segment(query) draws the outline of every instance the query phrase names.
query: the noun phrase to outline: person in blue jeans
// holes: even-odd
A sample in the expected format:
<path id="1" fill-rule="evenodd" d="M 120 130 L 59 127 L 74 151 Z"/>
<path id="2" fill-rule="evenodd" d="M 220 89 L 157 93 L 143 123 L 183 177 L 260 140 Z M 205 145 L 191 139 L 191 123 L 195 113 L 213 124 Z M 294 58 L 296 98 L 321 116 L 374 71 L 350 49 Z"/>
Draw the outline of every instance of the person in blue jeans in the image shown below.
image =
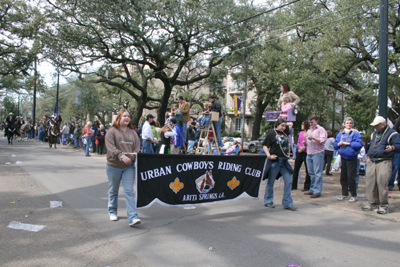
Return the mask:
<path id="1" fill-rule="evenodd" d="M 146 116 L 146 120 L 144 124 L 143 125 L 142 129 L 143 149 L 143 153 L 145 153 L 154 154 L 153 145 L 157 143 L 154 139 L 153 133 L 152 132 L 150 123 L 153 122 L 155 117 L 151 114 L 149 114 Z"/>
<path id="2" fill-rule="evenodd" d="M 391 177 L 389 181 L 388 188 L 389 191 L 393 191 L 393 190 L 395 186 L 396 174 L 397 176 L 397 180 L 399 189 L 400 191 L 400 153 L 396 153 L 394 158 L 392 160 L 392 173 Z M 400 133 L 400 116 L 399 116 L 396 121 L 393 127 L 393 129 L 399 133 Z"/>
<path id="3" fill-rule="evenodd" d="M 222 108 L 220 104 L 215 100 L 215 96 L 210 96 L 209 98 L 209 102 L 213 105 L 212 110 L 214 112 L 218 112 L 219 114 L 219 120 L 217 121 L 213 121 L 214 126 L 216 134 L 218 146 L 220 147 L 224 146 L 223 145 L 221 137 L 221 130 L 222 118 L 222 114 L 221 110 Z"/>
<path id="4" fill-rule="evenodd" d="M 121 109 L 118 114 L 113 126 L 110 128 L 105 136 L 105 142 L 107 149 L 107 163 L 106 168 L 109 184 L 109 188 L 108 211 L 111 221 L 117 221 L 118 195 L 120 184 L 122 182 L 126 203 L 128 223 L 131 227 L 141 223 L 137 213 L 133 188 L 135 176 L 135 165 L 136 155 L 140 150 L 140 140 L 136 133 L 131 127 L 130 121 L 131 121 L 130 113 L 125 109 Z"/>
<path id="5" fill-rule="evenodd" d="M 44 128 L 43 124 L 41 123 L 39 127 L 39 141 L 43 142 L 44 141 L 43 139 L 45 135 Z"/>
<path id="6" fill-rule="evenodd" d="M 318 124 L 318 120 L 317 116 L 313 114 L 308 118 L 310 127 L 307 132 L 307 140 L 302 142 L 306 145 L 307 153 L 307 160 L 306 158 L 308 174 L 310 175 L 311 182 L 309 191 L 304 193 L 305 195 L 309 195 L 311 199 L 321 197 L 323 186 L 323 179 L 322 172 L 323 174 L 324 156 L 324 144 L 327 138 L 327 133 L 325 129 Z"/>
<path id="7" fill-rule="evenodd" d="M 88 121 L 85 126 L 84 128 L 85 134 L 86 145 L 85 148 L 85 155 L 86 157 L 90 157 L 89 150 L 90 148 L 91 138 L 93 134 L 93 130 L 91 129 L 92 125 L 92 122 L 90 121 Z"/>
<path id="8" fill-rule="evenodd" d="M 211 112 L 213 105 L 209 103 L 204 103 L 204 109 L 201 113 L 200 117 L 198 118 L 198 122 L 200 129 L 206 129 L 208 126 L 209 128 L 209 123 L 211 119 Z"/>
<path id="9" fill-rule="evenodd" d="M 263 149 L 267 156 L 268 157 L 265 171 L 268 180 L 264 197 L 264 206 L 271 208 L 275 208 L 273 201 L 274 183 L 279 173 L 283 176 L 284 184 L 284 190 L 282 204 L 283 208 L 288 210 L 295 211 L 297 208 L 293 206 L 293 200 L 291 196 L 293 170 L 288 160 L 290 156 L 290 145 L 288 137 L 289 133 L 285 118 L 279 118 L 275 124 L 275 129 L 267 134 L 263 144 Z"/>
<path id="10" fill-rule="evenodd" d="M 389 181 L 388 188 L 389 191 L 393 191 L 393 190 L 395 186 L 396 176 L 397 174 L 397 178 L 399 189 L 400 191 L 400 153 L 395 153 L 395 156 L 392 161 L 392 173 L 391 177 Z"/>

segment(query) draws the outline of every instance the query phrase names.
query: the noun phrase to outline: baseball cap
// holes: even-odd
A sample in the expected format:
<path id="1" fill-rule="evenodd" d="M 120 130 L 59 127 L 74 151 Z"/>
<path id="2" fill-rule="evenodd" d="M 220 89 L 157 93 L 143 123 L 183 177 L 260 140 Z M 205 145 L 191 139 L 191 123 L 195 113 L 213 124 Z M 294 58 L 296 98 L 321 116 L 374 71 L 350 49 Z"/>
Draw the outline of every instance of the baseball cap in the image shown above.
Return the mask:
<path id="1" fill-rule="evenodd" d="M 376 116 L 378 117 L 375 117 L 374 121 L 369 125 L 374 126 L 375 126 L 379 124 L 384 123 L 386 124 L 386 120 L 385 118 L 381 116 Z"/>
<path id="2" fill-rule="evenodd" d="M 147 119 L 151 118 L 155 118 L 152 114 L 148 114 L 146 117 Z"/>

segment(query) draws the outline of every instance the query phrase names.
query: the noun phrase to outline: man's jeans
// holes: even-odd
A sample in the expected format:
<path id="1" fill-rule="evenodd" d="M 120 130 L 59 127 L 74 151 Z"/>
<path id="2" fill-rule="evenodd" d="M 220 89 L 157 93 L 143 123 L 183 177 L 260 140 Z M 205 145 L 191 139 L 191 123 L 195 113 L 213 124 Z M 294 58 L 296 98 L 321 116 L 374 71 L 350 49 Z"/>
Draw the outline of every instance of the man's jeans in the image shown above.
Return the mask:
<path id="1" fill-rule="evenodd" d="M 358 191 L 359 178 L 360 164 L 360 159 L 358 159 L 357 165 L 356 178 L 355 176 L 356 182 L 356 190 Z"/>
<path id="2" fill-rule="evenodd" d="M 223 146 L 223 144 L 221 138 L 221 132 L 222 116 L 221 118 L 220 116 L 219 121 L 215 121 L 213 122 L 217 137 L 218 146 Z"/>
<path id="3" fill-rule="evenodd" d="M 113 167 L 106 165 L 106 170 L 108 178 L 109 184 L 109 190 L 108 213 L 111 215 L 117 215 L 118 201 L 118 193 L 121 181 L 122 181 L 123 188 L 125 196 L 127 213 L 128 222 L 130 222 L 134 219 L 138 219 L 138 215 L 136 210 L 136 206 L 133 188 L 134 184 L 135 174 L 135 165 L 133 164 L 125 168 L 119 168 Z"/>
<path id="4" fill-rule="evenodd" d="M 394 186 L 394 183 L 396 179 L 396 175 L 397 175 L 397 179 L 399 188 L 400 188 L 400 153 L 395 153 L 395 156 L 392 161 L 392 173 L 391 177 L 389 181 L 388 187 L 391 188 L 395 187 Z"/>
<path id="5" fill-rule="evenodd" d="M 279 172 L 282 174 L 284 182 L 284 190 L 282 202 L 282 206 L 285 208 L 293 206 L 293 201 L 291 196 L 292 182 L 292 176 L 289 172 L 285 167 L 279 167 L 279 161 L 272 163 L 271 167 L 268 172 L 268 180 L 265 191 L 264 200 L 264 204 L 267 205 L 272 205 L 273 203 L 274 183 Z"/>
<path id="6" fill-rule="evenodd" d="M 182 133 L 184 142 L 186 142 L 187 138 L 187 122 L 183 122 L 182 125 Z"/>
<path id="7" fill-rule="evenodd" d="M 154 154 L 153 145 L 153 143 L 151 141 L 147 140 L 143 140 L 143 153 L 147 153 Z"/>
<path id="8" fill-rule="evenodd" d="M 312 155 L 307 155 L 307 163 L 308 175 L 309 173 L 311 179 L 310 192 L 317 195 L 321 195 L 323 184 L 323 178 L 322 173 L 323 175 L 324 156 L 324 152 L 320 153 L 319 153 Z"/>
<path id="9" fill-rule="evenodd" d="M 74 148 L 79 148 L 79 138 L 74 138 Z"/>
<path id="10" fill-rule="evenodd" d="M 194 144 L 197 142 L 195 140 L 189 140 L 188 143 L 188 148 L 187 152 L 189 153 L 193 150 Z"/>
<path id="11" fill-rule="evenodd" d="M 70 134 L 62 134 L 62 145 L 66 146 L 65 145 L 67 144 L 68 136 Z"/>
<path id="12" fill-rule="evenodd" d="M 44 132 L 40 132 L 39 135 L 39 141 L 43 142 L 44 140 L 43 141 L 45 134 Z"/>

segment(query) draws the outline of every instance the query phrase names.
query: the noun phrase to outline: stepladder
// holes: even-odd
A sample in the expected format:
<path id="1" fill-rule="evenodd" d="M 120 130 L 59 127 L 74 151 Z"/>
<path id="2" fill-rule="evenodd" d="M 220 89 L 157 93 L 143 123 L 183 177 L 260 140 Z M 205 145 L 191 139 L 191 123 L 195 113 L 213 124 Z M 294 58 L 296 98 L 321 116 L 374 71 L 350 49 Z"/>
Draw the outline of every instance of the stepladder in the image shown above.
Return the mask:
<path id="1" fill-rule="evenodd" d="M 197 131 L 201 131 L 200 137 L 197 146 L 195 153 L 197 155 L 213 155 L 213 148 L 217 150 L 218 155 L 220 155 L 220 151 L 219 148 L 218 143 L 216 143 L 215 148 L 212 143 L 218 142 L 216 140 L 216 134 L 215 130 L 214 125 L 211 121 L 210 125 L 204 129 L 200 129 Z M 212 132 L 212 136 L 211 138 L 211 134 Z"/>

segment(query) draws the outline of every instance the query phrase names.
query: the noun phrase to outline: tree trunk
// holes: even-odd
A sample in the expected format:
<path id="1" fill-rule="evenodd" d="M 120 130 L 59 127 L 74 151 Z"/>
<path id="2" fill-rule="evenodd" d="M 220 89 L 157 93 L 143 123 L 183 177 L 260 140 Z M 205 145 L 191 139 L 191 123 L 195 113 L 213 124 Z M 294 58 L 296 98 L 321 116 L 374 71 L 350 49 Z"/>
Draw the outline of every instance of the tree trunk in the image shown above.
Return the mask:
<path id="1" fill-rule="evenodd" d="M 146 106 L 147 100 L 147 92 L 143 94 L 140 97 L 139 101 L 137 101 L 137 108 L 135 112 L 133 113 L 132 118 L 132 123 L 135 127 L 136 129 L 138 126 L 138 124 L 142 115 L 143 111 L 143 110 Z"/>
<path id="2" fill-rule="evenodd" d="M 257 98 L 256 105 L 256 111 L 253 125 L 252 134 L 252 140 L 255 140 L 260 137 L 260 130 L 261 126 L 262 116 L 268 104 L 268 102 L 263 103 L 259 98 Z"/>
<path id="3" fill-rule="evenodd" d="M 168 101 L 171 95 L 172 90 L 172 86 L 168 83 L 170 82 L 164 82 L 163 80 L 164 84 L 164 93 L 162 97 L 160 102 L 160 106 L 157 112 L 157 119 L 160 124 L 160 125 L 164 125 L 165 121 L 165 114 L 168 110 Z"/>

